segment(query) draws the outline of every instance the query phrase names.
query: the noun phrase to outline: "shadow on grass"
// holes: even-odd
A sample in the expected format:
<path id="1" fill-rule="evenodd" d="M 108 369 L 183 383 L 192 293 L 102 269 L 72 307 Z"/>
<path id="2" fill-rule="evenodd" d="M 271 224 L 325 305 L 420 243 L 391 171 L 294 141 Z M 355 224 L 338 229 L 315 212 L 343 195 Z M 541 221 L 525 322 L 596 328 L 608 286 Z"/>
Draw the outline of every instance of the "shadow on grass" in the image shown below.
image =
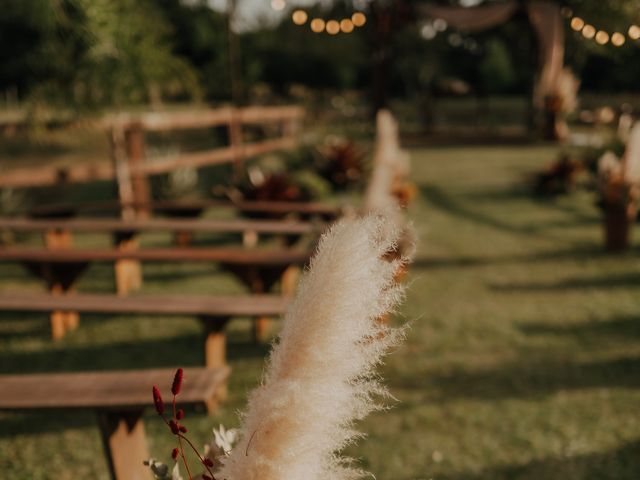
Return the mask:
<path id="1" fill-rule="evenodd" d="M 532 263 L 548 261 L 581 260 L 599 258 L 605 258 L 608 254 L 599 247 L 595 246 L 578 246 L 573 248 L 544 252 L 534 252 L 529 254 L 488 257 L 456 256 L 458 257 L 425 257 L 417 258 L 412 262 L 412 266 L 419 268 L 452 268 L 484 266 L 517 263 Z"/>
<path id="2" fill-rule="evenodd" d="M 502 399 L 507 398 L 539 398 L 562 391 L 598 388 L 640 388 L 640 357 L 621 357 L 612 360 L 587 363 L 579 363 L 566 359 L 525 359 L 495 369 L 479 370 L 455 370 L 443 373 L 429 372 L 422 376 L 425 382 L 401 382 L 400 388 L 412 388 L 430 391 L 434 399 L 443 400 L 458 398 Z"/>
<path id="3" fill-rule="evenodd" d="M 626 274 L 608 275 L 604 277 L 594 278 L 587 278 L 581 277 L 568 279 L 558 282 L 549 283 L 533 282 L 514 284 L 489 284 L 490 289 L 502 292 L 542 292 L 555 291 L 560 292 L 568 290 L 598 288 L 596 289 L 613 288 L 636 287 L 640 286 L 640 273 L 624 273 Z"/>
<path id="4" fill-rule="evenodd" d="M 636 341 L 640 335 L 640 316 L 630 316 L 604 321 L 595 321 L 573 325 L 526 324 L 519 328 L 526 334 L 535 335 L 557 335 L 561 336 L 570 335 L 580 338 L 590 339 L 596 341 L 600 340 L 604 336 L 623 340 Z"/>
<path id="5" fill-rule="evenodd" d="M 95 413 L 88 411 L 72 411 L 62 412 L 61 411 L 42 411 L 18 413 L 18 412 L 7 413 L 6 416 L 0 417 L 0 438 L 12 438 L 18 435 L 35 435 L 43 433 L 58 433 L 65 430 L 83 428 L 97 429 L 98 425 Z"/>
<path id="6" fill-rule="evenodd" d="M 640 470 L 640 441 L 635 441 L 608 451 L 559 458 L 555 457 L 537 460 L 523 465 L 510 465 L 486 470 L 480 473 L 461 473 L 436 477 L 445 480 L 533 480 L 550 479 L 587 480 L 638 480 Z"/>
<path id="7" fill-rule="evenodd" d="M 558 228 L 597 224 L 597 218 L 572 210 L 568 212 L 575 218 L 567 220 L 557 221 L 538 222 L 530 225 L 515 225 L 468 207 L 465 201 L 460 201 L 448 194 L 441 188 L 435 185 L 429 184 L 420 186 L 420 193 L 426 201 L 443 211 L 464 220 L 505 232 L 519 235 L 536 236 L 542 238 L 551 237 L 544 232 L 550 228 Z M 462 199 L 468 199 L 469 204 L 472 205 L 482 198 L 498 201 L 509 201 L 517 199 L 527 199 L 534 203 L 535 199 L 523 188 L 500 191 L 491 191 L 484 193 L 480 192 L 466 196 L 461 196 Z"/>
<path id="8" fill-rule="evenodd" d="M 37 322 L 31 321 L 31 326 L 26 332 L 18 332 L 17 338 L 31 337 L 40 338 L 48 347 L 44 349 L 33 350 L 1 349 L 0 354 L 0 374 L 11 374 L 138 369 L 186 366 L 204 366 L 204 337 L 200 334 L 190 334 L 150 340 L 144 339 L 95 345 L 73 345 L 68 337 L 60 342 L 50 341 L 47 321 Z M 263 359 L 271 347 L 265 343 L 254 344 L 250 341 L 248 332 L 230 331 L 227 336 L 227 358 L 230 362 L 246 359 Z M 4 338 L 9 338 L 11 334 L 8 327 L 3 333 Z M 83 317 L 85 325 L 93 320 Z M 0 322 L 5 325 L 5 319 Z"/>

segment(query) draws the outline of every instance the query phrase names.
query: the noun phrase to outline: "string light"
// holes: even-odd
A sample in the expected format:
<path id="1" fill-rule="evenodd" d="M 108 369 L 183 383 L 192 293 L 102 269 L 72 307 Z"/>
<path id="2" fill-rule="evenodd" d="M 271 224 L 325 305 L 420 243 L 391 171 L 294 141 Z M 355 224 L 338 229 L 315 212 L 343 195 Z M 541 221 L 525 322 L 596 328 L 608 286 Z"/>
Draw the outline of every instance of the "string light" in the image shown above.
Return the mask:
<path id="1" fill-rule="evenodd" d="M 334 20 L 329 20 L 326 24 L 325 28 L 328 34 L 333 35 L 337 35 L 340 31 L 340 24 L 338 21 Z"/>
<path id="2" fill-rule="evenodd" d="M 292 13 L 292 21 L 297 25 L 301 25 L 305 24 L 308 18 L 308 14 L 303 10 L 297 10 Z"/>
<path id="3" fill-rule="evenodd" d="M 271 0 L 271 6 L 274 10 L 279 11 L 283 10 L 286 6 L 286 4 L 285 0 Z"/>
<path id="4" fill-rule="evenodd" d="M 571 28 L 575 31 L 581 33 L 584 38 L 589 39 L 594 39 L 600 45 L 606 45 L 610 41 L 613 46 L 620 47 L 626 43 L 627 35 L 631 41 L 640 40 L 640 26 L 634 24 L 629 27 L 626 35 L 618 31 L 610 33 L 603 29 L 599 30 L 594 26 L 586 23 L 583 19 L 577 16 L 565 15 L 570 19 L 569 23 Z"/>
<path id="5" fill-rule="evenodd" d="M 436 31 L 441 32 L 445 31 L 447 27 L 447 23 L 444 19 L 438 18 L 433 21 L 433 25 Z"/>
<path id="6" fill-rule="evenodd" d="M 346 18 L 341 20 L 340 24 L 340 28 L 342 32 L 347 33 L 351 33 L 354 29 L 354 25 L 351 19 L 346 19 Z"/>
<path id="7" fill-rule="evenodd" d="M 315 18 L 311 21 L 310 26 L 311 30 L 315 33 L 319 33 L 325 30 L 325 22 L 323 19 L 319 18 Z"/>
<path id="8" fill-rule="evenodd" d="M 356 27 L 362 27 L 366 22 L 366 17 L 364 13 L 360 12 L 356 12 L 352 15 L 351 19 L 353 23 Z"/>
<path id="9" fill-rule="evenodd" d="M 594 37 L 596 33 L 596 30 L 594 26 L 588 24 L 587 23 L 582 30 L 582 34 L 585 38 L 590 39 Z"/>
<path id="10" fill-rule="evenodd" d="M 611 35 L 611 42 L 614 46 L 618 47 L 622 46 L 625 42 L 625 37 L 622 33 L 618 32 L 616 32 Z"/>
<path id="11" fill-rule="evenodd" d="M 336 35 L 341 32 L 346 33 L 350 33 L 354 31 L 356 27 L 361 27 L 366 23 L 367 19 L 363 12 L 357 11 L 352 14 L 351 18 L 343 18 L 339 20 L 335 19 L 327 20 L 317 17 L 312 19 L 309 24 L 311 30 L 315 33 L 325 32 L 330 35 Z M 309 20 L 309 16 L 307 12 L 301 9 L 298 9 L 292 12 L 291 18 L 294 24 L 299 25 L 304 25 Z M 286 5 L 286 0 L 270 0 L 273 8 L 279 7 L 279 1 Z"/>
<path id="12" fill-rule="evenodd" d="M 608 43 L 609 39 L 610 38 L 608 33 L 604 31 L 601 30 L 596 33 L 595 38 L 596 42 L 601 45 Z"/>
<path id="13" fill-rule="evenodd" d="M 571 19 L 570 25 L 573 30 L 577 31 L 581 31 L 585 24 L 584 20 L 579 17 L 575 17 Z"/>

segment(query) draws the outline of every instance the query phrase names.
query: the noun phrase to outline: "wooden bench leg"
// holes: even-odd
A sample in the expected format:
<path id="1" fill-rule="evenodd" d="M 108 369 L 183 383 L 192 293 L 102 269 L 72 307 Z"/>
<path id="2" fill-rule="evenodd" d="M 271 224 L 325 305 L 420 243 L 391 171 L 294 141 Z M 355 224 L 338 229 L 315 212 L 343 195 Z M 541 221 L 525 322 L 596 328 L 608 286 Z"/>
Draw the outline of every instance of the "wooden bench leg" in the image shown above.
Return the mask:
<path id="1" fill-rule="evenodd" d="M 243 232 L 243 246 L 246 248 L 253 248 L 257 246 L 259 239 L 259 237 L 256 231 L 250 230 L 246 230 L 248 231 Z"/>
<path id="2" fill-rule="evenodd" d="M 73 284 L 78 276 L 84 269 L 87 265 L 78 264 L 65 267 L 64 265 L 53 267 L 50 264 L 43 268 L 43 275 L 48 281 L 51 293 L 55 295 L 60 294 L 65 294 L 73 290 Z M 76 312 L 67 312 L 57 311 L 50 314 L 51 333 L 52 339 L 57 340 L 63 338 L 66 331 L 77 329 L 79 322 L 79 314 Z M 44 233 L 44 240 L 45 246 L 49 249 L 68 249 L 73 247 L 73 240 L 72 233 L 68 230 L 51 230 Z"/>
<path id="3" fill-rule="evenodd" d="M 265 339 L 268 334 L 270 330 L 270 324 L 271 322 L 269 317 L 257 317 L 253 322 L 252 334 L 253 342 L 257 344 L 261 342 Z"/>
<path id="4" fill-rule="evenodd" d="M 142 285 L 142 272 L 139 260 L 123 259 L 116 261 L 114 266 L 116 287 L 117 295 L 124 296 L 131 292 L 139 290 Z M 131 233 L 126 232 L 121 234 L 116 235 L 116 245 L 118 249 L 126 251 L 131 250 L 136 250 L 138 247 L 138 239 Z"/>
<path id="5" fill-rule="evenodd" d="M 152 476 L 149 468 L 143 465 L 143 461 L 150 458 L 148 450 L 144 427 L 142 420 L 142 410 L 138 411 L 120 412 L 98 412 L 98 418 L 104 447 L 111 475 L 114 480 L 150 480 Z"/>
<path id="6" fill-rule="evenodd" d="M 205 331 L 204 348 L 205 366 L 211 369 L 222 368 L 226 366 L 226 341 L 225 328 L 230 318 L 213 317 L 203 316 L 200 319 L 204 326 Z M 227 388 L 225 384 L 220 390 L 217 398 L 221 400 L 227 398 Z"/>
<path id="7" fill-rule="evenodd" d="M 41 272 L 49 284 L 49 289 L 52 295 L 66 295 L 73 294 L 75 281 L 82 272 L 87 267 L 87 263 L 78 262 L 73 264 L 65 264 L 56 266 L 44 265 Z M 79 326 L 79 313 L 72 311 L 55 311 L 50 314 L 50 319 L 52 339 L 57 340 L 62 338 L 67 331 L 74 330 Z"/>
<path id="8" fill-rule="evenodd" d="M 283 295 L 288 296 L 292 296 L 295 292 L 295 291 L 301 271 L 300 267 L 296 265 L 290 265 L 283 273 L 281 277 L 281 290 Z"/>

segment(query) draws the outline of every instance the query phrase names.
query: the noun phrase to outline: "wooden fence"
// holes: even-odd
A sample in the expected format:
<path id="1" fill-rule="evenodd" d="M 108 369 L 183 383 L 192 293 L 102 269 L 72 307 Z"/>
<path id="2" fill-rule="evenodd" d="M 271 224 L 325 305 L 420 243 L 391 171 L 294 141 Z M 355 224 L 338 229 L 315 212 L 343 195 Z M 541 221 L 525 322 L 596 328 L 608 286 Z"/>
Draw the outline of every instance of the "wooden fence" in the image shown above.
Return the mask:
<path id="1" fill-rule="evenodd" d="M 0 187 L 16 188 L 49 186 L 64 183 L 78 183 L 100 180 L 118 180 L 121 200 L 142 203 L 148 200 L 147 176 L 165 173 L 181 167 L 198 167 L 229 163 L 234 163 L 236 173 L 240 173 L 247 158 L 278 150 L 291 148 L 296 145 L 305 110 L 296 106 L 275 107 L 252 107 L 240 108 L 228 107 L 202 111 L 116 116 L 105 119 L 100 123 L 108 132 L 111 143 L 111 161 L 60 167 L 44 167 L 16 169 L 0 173 Z M 181 153 L 166 160 L 147 162 L 145 156 L 145 132 L 164 132 L 176 130 L 212 128 L 225 125 L 228 130 L 228 145 L 211 150 Z M 277 137 L 249 143 L 243 142 L 243 125 L 277 125 L 281 134 Z"/>

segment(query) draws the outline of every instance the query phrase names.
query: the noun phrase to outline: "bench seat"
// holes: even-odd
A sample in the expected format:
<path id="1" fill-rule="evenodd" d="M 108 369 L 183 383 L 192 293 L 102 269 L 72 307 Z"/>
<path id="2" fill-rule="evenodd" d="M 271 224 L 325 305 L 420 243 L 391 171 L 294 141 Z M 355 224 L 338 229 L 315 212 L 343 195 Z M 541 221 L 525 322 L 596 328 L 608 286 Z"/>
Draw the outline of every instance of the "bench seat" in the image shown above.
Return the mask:
<path id="1" fill-rule="evenodd" d="M 258 266 L 285 266 L 305 263 L 310 259 L 312 252 L 308 250 L 290 249 L 265 249 L 219 248 L 192 248 L 188 247 L 158 248 L 148 248 L 132 250 L 112 249 L 53 249 L 31 248 L 0 248 L 0 261 L 40 262 L 45 263 L 114 262 L 120 260 L 131 260 L 161 262 L 175 262 L 179 261 L 190 262 L 210 261 L 224 264 Z"/>
<path id="2" fill-rule="evenodd" d="M 78 312 L 112 314 L 140 314 L 195 315 L 201 320 L 205 329 L 204 353 L 206 366 L 210 368 L 218 368 L 226 365 L 226 341 L 224 330 L 227 323 L 232 317 L 258 317 L 281 316 L 285 311 L 288 298 L 277 295 L 249 295 L 206 296 L 164 295 L 144 295 L 124 297 L 105 294 L 74 294 L 64 295 L 5 293 L 0 295 L 0 310 L 8 311 L 35 312 Z M 54 338 L 61 338 L 56 332 L 52 332 Z M 59 328 L 52 321 L 52 329 Z"/>
<path id="3" fill-rule="evenodd" d="M 115 480 L 149 480 L 151 476 L 147 467 L 141 463 L 150 458 L 142 418 L 143 411 L 149 407 L 153 408 L 152 386 L 156 384 L 165 395 L 170 395 L 170 388 L 175 370 L 166 369 L 146 370 L 12 375 L 0 375 L 0 410 L 18 411 L 94 409 L 98 416 L 98 421 L 111 475 Z M 178 399 L 180 406 L 203 406 L 211 413 L 224 391 L 229 371 L 227 367 L 218 369 L 190 368 L 185 369 L 183 386 Z"/>

